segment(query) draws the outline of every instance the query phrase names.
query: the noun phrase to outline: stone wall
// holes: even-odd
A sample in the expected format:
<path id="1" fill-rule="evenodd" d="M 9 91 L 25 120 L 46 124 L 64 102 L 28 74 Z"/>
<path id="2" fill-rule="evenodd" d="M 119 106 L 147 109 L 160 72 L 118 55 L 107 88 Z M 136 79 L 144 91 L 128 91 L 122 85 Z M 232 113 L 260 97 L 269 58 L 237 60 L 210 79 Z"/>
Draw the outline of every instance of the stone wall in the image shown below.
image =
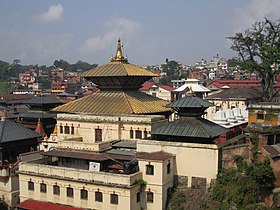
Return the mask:
<path id="1" fill-rule="evenodd" d="M 202 206 L 207 196 L 207 188 L 208 190 L 207 183 L 207 179 L 205 178 L 196 177 L 192 177 L 191 186 L 188 186 L 188 177 L 184 176 L 176 176 L 174 181 L 178 184 L 177 187 L 180 191 L 184 193 L 186 200 L 184 204 L 182 205 L 185 210 L 197 210 L 202 209 Z"/>
<path id="2" fill-rule="evenodd" d="M 226 147 L 222 148 L 221 153 L 222 151 L 222 168 L 229 168 L 236 167 L 235 161 L 234 160 L 234 156 L 238 155 L 239 156 L 243 157 L 244 160 L 248 162 L 250 161 L 249 144 L 242 144 L 240 145 L 233 145 Z"/>

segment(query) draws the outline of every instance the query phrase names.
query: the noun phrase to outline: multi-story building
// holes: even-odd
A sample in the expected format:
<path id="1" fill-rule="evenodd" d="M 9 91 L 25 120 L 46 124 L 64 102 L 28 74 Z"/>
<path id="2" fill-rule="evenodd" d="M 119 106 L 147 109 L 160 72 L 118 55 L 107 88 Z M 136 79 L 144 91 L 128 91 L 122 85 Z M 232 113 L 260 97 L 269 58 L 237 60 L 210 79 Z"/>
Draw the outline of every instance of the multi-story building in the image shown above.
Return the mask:
<path id="1" fill-rule="evenodd" d="M 145 93 L 159 98 L 162 99 L 170 101 L 172 100 L 172 91 L 176 90 L 175 89 L 175 88 L 165 85 L 157 85 L 153 82 L 145 82 L 140 90 L 140 91 Z"/>
<path id="2" fill-rule="evenodd" d="M 126 210 L 149 209 L 165 209 L 172 187 L 178 183 L 185 188 L 201 185 L 206 186 L 210 185 L 211 180 L 215 178 L 219 168 L 219 151 L 215 141 L 222 134 L 229 130 L 200 117 L 210 104 L 198 97 L 187 96 L 167 107 L 169 102 L 138 91 L 142 83 L 157 75 L 151 72 L 128 63 L 127 58 L 123 57 L 119 40 L 116 56 L 107 64 L 95 68 L 82 75 L 99 86 L 100 91 L 55 108 L 54 111 L 60 112 L 57 116 L 57 135 L 52 134 L 50 138 L 43 142 L 45 152 L 29 161 L 22 161 L 19 166 L 20 188 L 21 208 L 35 201 L 55 204 L 68 205 L 78 208 L 95 209 L 117 209 Z M 169 122 L 168 118 L 172 109 L 177 111 L 176 119 Z"/>

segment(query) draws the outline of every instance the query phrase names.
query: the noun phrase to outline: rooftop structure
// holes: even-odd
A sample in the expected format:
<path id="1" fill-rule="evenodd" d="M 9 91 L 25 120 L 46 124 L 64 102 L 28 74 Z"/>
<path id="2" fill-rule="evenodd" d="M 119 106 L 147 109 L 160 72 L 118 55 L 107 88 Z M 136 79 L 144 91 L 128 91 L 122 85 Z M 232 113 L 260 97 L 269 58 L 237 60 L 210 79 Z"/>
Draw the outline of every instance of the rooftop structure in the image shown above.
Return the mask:
<path id="1" fill-rule="evenodd" d="M 207 93 L 212 92 L 209 89 L 200 84 L 198 79 L 192 78 L 188 78 L 188 79 L 184 81 L 184 84 L 173 91 L 177 96 L 176 98 L 184 97 L 189 90 L 192 89 L 192 90 L 196 95 L 197 96 L 202 98 L 206 97 Z"/>
<path id="2" fill-rule="evenodd" d="M 193 95 L 191 95 L 180 99 L 168 105 L 168 106 L 177 111 L 180 118 L 174 121 L 167 122 L 161 126 L 155 129 L 151 133 L 153 138 L 161 140 L 170 141 L 189 142 L 198 143 L 213 144 L 215 139 L 219 137 L 220 135 L 228 132 L 229 130 L 224 128 L 219 125 L 205 119 L 200 116 L 204 114 L 206 109 L 213 105 L 207 101 Z"/>
<path id="3" fill-rule="evenodd" d="M 144 82 L 158 75 L 137 66 L 129 63 L 127 57 L 122 56 L 121 43 L 119 38 L 115 57 L 111 58 L 109 63 L 95 68 L 84 73 L 81 76 L 96 84 L 101 91 L 82 98 L 58 107 L 54 109 L 54 111 L 61 112 L 76 113 L 99 114 L 163 114 L 167 115 L 171 110 L 165 107 L 168 102 L 164 100 L 145 94 L 139 91 L 138 90 Z"/>

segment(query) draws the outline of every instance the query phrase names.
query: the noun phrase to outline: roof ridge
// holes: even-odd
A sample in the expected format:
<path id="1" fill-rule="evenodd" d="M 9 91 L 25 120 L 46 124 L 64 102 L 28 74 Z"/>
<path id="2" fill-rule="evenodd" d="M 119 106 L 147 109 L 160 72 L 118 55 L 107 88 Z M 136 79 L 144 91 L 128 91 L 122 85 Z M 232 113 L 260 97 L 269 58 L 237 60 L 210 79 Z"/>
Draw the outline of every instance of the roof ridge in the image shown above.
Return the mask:
<path id="1" fill-rule="evenodd" d="M 132 111 L 130 112 L 134 114 L 134 110 L 131 104 L 130 102 L 129 104 L 129 96 L 127 94 L 126 95 L 124 91 L 123 93 L 129 106 L 131 110 Z"/>
<path id="2" fill-rule="evenodd" d="M 1 131 L 0 131 L 1 133 L 0 133 L 0 142 L 2 142 L 2 137 L 3 137 L 4 127 L 6 123 L 6 119 L 4 121 L 2 121 L 3 122 L 3 125 Z M 2 119 L 1 119 L 2 120 Z"/>

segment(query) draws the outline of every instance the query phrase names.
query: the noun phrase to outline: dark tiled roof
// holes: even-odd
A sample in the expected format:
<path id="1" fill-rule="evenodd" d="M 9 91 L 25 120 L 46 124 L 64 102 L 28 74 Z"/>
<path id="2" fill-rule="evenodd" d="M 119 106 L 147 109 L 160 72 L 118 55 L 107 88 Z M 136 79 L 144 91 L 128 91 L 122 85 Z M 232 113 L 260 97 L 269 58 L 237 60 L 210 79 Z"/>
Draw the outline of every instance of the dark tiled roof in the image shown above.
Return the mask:
<path id="1" fill-rule="evenodd" d="M 54 113 L 42 112 L 37 111 L 39 112 L 31 111 L 30 109 L 30 111 L 22 113 L 21 112 L 18 116 L 21 118 L 32 118 L 41 119 L 48 118 L 52 118 L 56 117 L 57 114 Z"/>
<path id="2" fill-rule="evenodd" d="M 263 148 L 270 154 L 271 158 L 280 157 L 280 145 L 276 144 L 278 145 L 264 145 Z"/>
<path id="3" fill-rule="evenodd" d="M 137 159 L 148 160 L 164 160 L 174 157 L 174 155 L 173 154 L 162 151 L 156 151 L 158 152 L 146 153 L 137 155 Z"/>
<path id="4" fill-rule="evenodd" d="M 262 90 L 261 87 L 233 87 L 226 89 L 222 89 L 222 90 L 207 96 L 206 100 L 207 99 L 220 99 L 237 98 L 253 99 L 257 99 L 261 98 L 262 94 Z"/>
<path id="5" fill-rule="evenodd" d="M 61 104 L 61 102 L 59 100 L 45 96 L 39 96 L 35 97 L 29 100 L 23 101 L 24 104 L 32 105 L 36 105 L 36 104 L 40 105 L 47 104 Z"/>
<path id="6" fill-rule="evenodd" d="M 17 207 L 21 209 L 34 210 L 39 210 L 37 209 L 44 210 L 78 210 L 82 210 L 82 208 L 77 208 L 69 206 L 63 205 L 47 202 L 38 201 L 30 199 L 28 199 L 17 205 Z"/>
<path id="7" fill-rule="evenodd" d="M 28 99 L 30 99 L 34 97 L 34 95 L 30 94 L 1 94 L 0 97 L 0 102 L 2 101 L 8 103 L 20 103 Z"/>
<path id="8" fill-rule="evenodd" d="M 0 121 L 0 142 L 2 143 L 23 140 L 42 137 L 38 134 L 37 133 L 18 124 L 11 120 L 6 119 Z"/>
<path id="9" fill-rule="evenodd" d="M 81 159 L 97 161 L 104 161 L 110 159 L 106 154 L 102 153 L 88 152 L 76 151 L 58 150 L 52 150 L 44 153 L 43 154 L 48 156 L 52 156 L 65 157 L 76 159 Z"/>
<path id="10" fill-rule="evenodd" d="M 124 140 L 120 141 L 116 143 L 113 144 L 112 147 L 121 148 L 129 148 L 136 149 L 136 141 L 127 140 Z"/>
<path id="11" fill-rule="evenodd" d="M 213 106 L 213 104 L 207 101 L 195 96 L 186 96 L 183 98 L 181 98 L 167 105 L 167 107 L 187 108 L 199 108 L 203 107 L 207 108 L 211 106 Z"/>
<path id="12" fill-rule="evenodd" d="M 53 111 L 61 112 L 76 113 L 103 114 L 143 114 L 156 113 L 167 112 L 171 110 L 165 107 L 168 101 L 163 100 L 141 92 L 139 91 L 124 91 L 126 92 L 118 91 L 102 91 L 104 92 L 95 93 L 76 100 L 60 106 L 53 109 Z"/>
<path id="13" fill-rule="evenodd" d="M 202 118 L 190 117 L 182 117 L 178 120 L 172 121 L 173 122 L 168 122 L 159 127 L 154 130 L 151 131 L 151 134 L 158 135 L 176 136 L 181 137 L 185 137 L 206 138 L 214 138 L 224 133 L 227 133 L 229 130 L 219 125 L 207 120 Z"/>

